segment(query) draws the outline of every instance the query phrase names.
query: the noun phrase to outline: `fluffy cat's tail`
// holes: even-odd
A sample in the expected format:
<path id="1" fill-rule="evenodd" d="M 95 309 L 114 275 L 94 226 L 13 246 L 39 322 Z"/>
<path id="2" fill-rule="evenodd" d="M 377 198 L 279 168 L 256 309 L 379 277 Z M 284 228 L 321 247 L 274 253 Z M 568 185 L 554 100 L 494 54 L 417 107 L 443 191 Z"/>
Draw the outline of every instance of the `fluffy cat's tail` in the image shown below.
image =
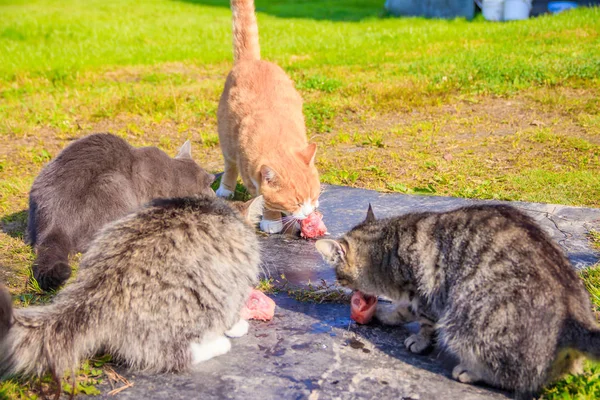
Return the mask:
<path id="1" fill-rule="evenodd" d="M 81 313 L 69 312 L 58 304 L 52 304 L 44 306 L 36 306 L 13 310 L 11 298 L 6 288 L 0 285 L 0 378 L 18 374 L 41 376 L 48 371 L 55 377 L 60 377 L 67 371 L 73 371 L 84 357 L 96 350 L 94 336 L 81 330 L 85 323 L 85 315 Z"/>
<path id="2" fill-rule="evenodd" d="M 254 0 L 231 0 L 231 6 L 233 17 L 233 37 L 234 59 L 235 63 L 242 61 L 260 60 L 260 51 L 258 31 L 258 27 L 255 13 Z"/>
<path id="3" fill-rule="evenodd" d="M 71 276 L 71 269 L 68 263 L 68 256 L 71 249 L 71 243 L 68 237 L 62 231 L 54 230 L 36 245 L 37 253 L 36 261 L 33 266 L 33 275 L 42 290 L 50 290 L 55 289 L 62 285 Z"/>

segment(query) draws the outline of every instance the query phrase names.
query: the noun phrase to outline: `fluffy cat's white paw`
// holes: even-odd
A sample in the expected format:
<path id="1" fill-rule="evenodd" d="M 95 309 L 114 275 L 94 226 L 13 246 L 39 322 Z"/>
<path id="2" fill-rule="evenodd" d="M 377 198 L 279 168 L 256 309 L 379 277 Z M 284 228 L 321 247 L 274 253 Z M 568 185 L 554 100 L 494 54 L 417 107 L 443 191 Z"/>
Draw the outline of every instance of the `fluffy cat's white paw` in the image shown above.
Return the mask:
<path id="1" fill-rule="evenodd" d="M 225 332 L 225 335 L 231 338 L 238 338 L 243 336 L 247 334 L 249 329 L 249 324 L 246 320 L 242 319 L 241 319 L 235 324 L 234 324 L 232 328 Z"/>
<path id="2" fill-rule="evenodd" d="M 218 197 L 227 199 L 232 198 L 233 198 L 234 194 L 234 192 L 222 186 L 220 186 L 215 192 Z"/>
<path id="3" fill-rule="evenodd" d="M 280 233 L 283 229 L 283 224 L 281 220 L 282 219 L 276 220 L 272 220 L 262 219 L 260 223 L 260 230 L 266 233 L 274 234 L 276 233 Z"/>
<path id="4" fill-rule="evenodd" d="M 460 364 L 453 368 L 452 374 L 452 378 L 462 383 L 469 384 L 477 382 L 480 379 L 470 371 L 466 369 L 466 367 Z"/>
<path id="5" fill-rule="evenodd" d="M 190 343 L 190 349 L 192 356 L 192 364 L 197 364 L 208 360 L 217 356 L 225 354 L 231 350 L 231 343 L 229 339 L 224 336 L 217 336 L 210 339 L 206 339 L 200 343 Z"/>
<path id="6" fill-rule="evenodd" d="M 404 342 L 405 346 L 410 352 L 415 353 L 420 353 L 427 349 L 431 345 L 431 340 L 422 336 L 418 334 L 412 334 Z"/>

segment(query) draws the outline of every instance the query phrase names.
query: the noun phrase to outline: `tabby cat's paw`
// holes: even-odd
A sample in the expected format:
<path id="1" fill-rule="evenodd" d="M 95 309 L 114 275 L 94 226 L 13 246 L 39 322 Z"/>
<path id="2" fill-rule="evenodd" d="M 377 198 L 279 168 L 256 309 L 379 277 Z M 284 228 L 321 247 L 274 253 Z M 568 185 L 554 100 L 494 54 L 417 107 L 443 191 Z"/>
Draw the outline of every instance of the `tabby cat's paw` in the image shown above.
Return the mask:
<path id="1" fill-rule="evenodd" d="M 452 374 L 452 378 L 462 383 L 469 384 L 477 382 L 480 379 L 470 371 L 466 369 L 466 367 L 460 364 L 453 368 Z"/>
<path id="2" fill-rule="evenodd" d="M 233 198 L 234 194 L 234 192 L 221 186 L 215 192 L 218 197 L 227 199 L 232 198 Z"/>
<path id="3" fill-rule="evenodd" d="M 428 348 L 431 344 L 431 340 L 421 335 L 417 334 L 412 334 L 404 342 L 405 346 L 410 352 L 415 353 L 421 353 Z"/>
<path id="4" fill-rule="evenodd" d="M 234 324 L 232 328 L 225 332 L 225 335 L 231 338 L 238 338 L 243 336 L 246 335 L 249 329 L 249 324 L 246 320 L 242 319 L 241 319 L 235 324 Z"/>
<path id="5" fill-rule="evenodd" d="M 280 233 L 283 229 L 283 224 L 281 220 L 282 219 L 276 220 L 269 220 L 263 219 L 260 223 L 260 230 L 266 233 L 274 234 L 275 233 Z"/>

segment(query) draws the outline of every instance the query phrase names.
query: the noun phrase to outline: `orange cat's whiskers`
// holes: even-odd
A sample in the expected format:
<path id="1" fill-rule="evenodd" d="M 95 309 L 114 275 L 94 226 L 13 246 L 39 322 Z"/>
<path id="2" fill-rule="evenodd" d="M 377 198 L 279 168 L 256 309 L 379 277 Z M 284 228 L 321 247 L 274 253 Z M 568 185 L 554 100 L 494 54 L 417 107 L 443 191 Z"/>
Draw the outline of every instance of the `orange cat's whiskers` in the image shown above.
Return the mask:
<path id="1" fill-rule="evenodd" d="M 293 227 L 293 226 L 298 220 L 298 219 L 292 216 L 285 216 L 282 218 L 283 226 L 283 231 L 287 230 L 289 228 Z"/>

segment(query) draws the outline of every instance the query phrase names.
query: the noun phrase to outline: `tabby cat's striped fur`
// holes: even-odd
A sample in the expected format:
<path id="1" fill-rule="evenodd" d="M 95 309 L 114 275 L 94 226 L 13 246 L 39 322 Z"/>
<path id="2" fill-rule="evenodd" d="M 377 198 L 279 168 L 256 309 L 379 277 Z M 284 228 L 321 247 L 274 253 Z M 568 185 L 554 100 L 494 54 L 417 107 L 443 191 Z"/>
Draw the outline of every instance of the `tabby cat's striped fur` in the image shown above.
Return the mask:
<path id="1" fill-rule="evenodd" d="M 478 205 L 441 213 L 421 212 L 376 221 L 370 209 L 367 219 L 338 240 L 319 240 L 316 245 L 326 261 L 332 265 L 341 284 L 369 295 L 383 295 L 398 301 L 392 308 L 379 306 L 376 315 L 382 322 L 395 324 L 416 319 L 421 321 L 421 331 L 407 338 L 405 345 L 412 352 L 421 352 L 431 344 L 433 333 L 437 333 L 438 344 L 460 359 L 452 374 L 455 379 L 465 383 L 481 381 L 515 392 L 517 398 L 531 398 L 547 383 L 563 374 L 580 368 L 581 355 L 600 358 L 600 329 L 594 316 L 586 289 L 560 248 L 527 216 L 511 207 L 502 205 Z"/>

